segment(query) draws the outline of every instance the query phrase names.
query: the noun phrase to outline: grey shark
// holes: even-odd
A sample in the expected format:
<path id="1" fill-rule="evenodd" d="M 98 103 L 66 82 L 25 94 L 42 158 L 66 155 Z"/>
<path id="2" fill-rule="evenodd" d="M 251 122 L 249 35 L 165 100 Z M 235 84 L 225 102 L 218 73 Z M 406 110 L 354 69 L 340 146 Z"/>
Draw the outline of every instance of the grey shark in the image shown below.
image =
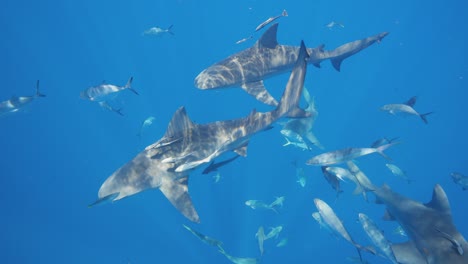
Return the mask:
<path id="1" fill-rule="evenodd" d="M 36 85 L 36 94 L 31 96 L 13 96 L 8 100 L 0 102 L 0 116 L 4 115 L 4 114 L 16 112 L 20 110 L 26 105 L 32 102 L 35 98 L 44 97 L 46 96 L 40 92 L 39 89 L 39 80 L 37 80 Z"/>
<path id="2" fill-rule="evenodd" d="M 202 71 L 195 79 L 194 83 L 196 87 L 203 90 L 230 87 L 240 87 L 258 100 L 266 104 L 275 106 L 279 103 L 268 93 L 263 84 L 263 80 L 269 77 L 286 72 L 292 69 L 298 57 L 300 47 L 294 46 L 279 45 L 277 41 L 277 32 L 278 24 L 276 23 L 266 30 L 257 42 L 251 47 L 232 55 L 221 61 L 216 63 Z M 348 43 L 330 51 L 324 50 L 324 45 L 314 48 L 307 49 L 309 56 L 307 63 L 320 67 L 320 63 L 325 60 L 330 59 L 334 68 L 339 71 L 343 60 L 377 42 L 379 42 L 389 33 L 383 32 L 374 36 Z"/>
<path id="3" fill-rule="evenodd" d="M 377 203 L 382 203 L 386 205 L 386 212 L 383 219 L 390 220 L 395 220 L 400 224 L 407 235 L 411 239 L 408 242 L 392 245 L 392 249 L 396 258 L 398 263 L 425 264 L 457 264 L 468 263 L 468 254 L 463 254 L 468 248 L 468 243 L 453 223 L 450 205 L 446 194 L 440 185 L 436 184 L 434 188 L 431 201 L 425 204 L 419 202 L 411 199 L 391 190 L 387 185 L 377 188 L 370 183 L 371 182 L 366 180 L 365 189 L 370 190 L 375 194 Z"/>
<path id="4" fill-rule="evenodd" d="M 99 198 L 118 193 L 117 197 L 113 201 L 136 194 L 147 189 L 159 188 L 166 197 L 185 217 L 194 222 L 199 222 L 199 217 L 193 205 L 188 190 L 188 177 L 191 171 L 201 165 L 207 163 L 226 152 L 233 151 L 240 155 L 245 156 L 248 142 L 252 136 L 267 129 L 280 118 L 287 116 L 291 117 L 307 116 L 306 112 L 298 106 L 303 87 L 306 70 L 306 63 L 307 53 L 304 43 L 301 43 L 301 50 L 296 64 L 292 72 L 278 107 L 270 112 L 259 113 L 254 110 L 248 117 L 231 120 L 221 121 L 205 124 L 197 124 L 191 121 L 186 112 L 184 107 L 179 108 L 173 116 L 163 137 L 143 151 L 108 177 L 102 185 L 98 193 Z"/>

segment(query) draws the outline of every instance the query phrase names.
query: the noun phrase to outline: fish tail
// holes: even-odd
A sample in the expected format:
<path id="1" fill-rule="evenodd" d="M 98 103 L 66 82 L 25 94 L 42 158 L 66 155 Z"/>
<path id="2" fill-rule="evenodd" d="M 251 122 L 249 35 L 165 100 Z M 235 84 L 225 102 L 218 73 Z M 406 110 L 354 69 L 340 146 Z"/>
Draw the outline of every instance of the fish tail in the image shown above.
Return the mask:
<path id="1" fill-rule="evenodd" d="M 290 117 L 306 117 L 311 115 L 306 112 L 298 106 L 301 98 L 304 85 L 304 81 L 306 73 L 307 68 L 307 64 L 306 60 L 309 56 L 303 41 L 301 41 L 301 45 L 297 61 L 292 71 L 284 92 L 278 106 L 275 110 L 276 115 L 279 117 L 285 116 Z"/>
<path id="2" fill-rule="evenodd" d="M 431 114 L 434 112 L 427 112 L 429 113 L 421 114 L 420 116 L 421 118 L 425 124 L 428 124 L 428 122 L 426 118 L 426 116 Z"/>
<path id="3" fill-rule="evenodd" d="M 139 93 L 134 89 L 132 87 L 133 75 L 132 78 L 131 76 L 124 87 L 126 89 L 128 89 L 137 95 L 139 95 Z"/>
<path id="4" fill-rule="evenodd" d="M 172 35 L 174 36 L 175 35 L 173 31 L 172 30 L 173 25 L 171 25 L 167 28 L 167 32 Z"/>
<path id="5" fill-rule="evenodd" d="M 45 97 L 46 95 L 40 93 L 39 86 L 39 80 L 37 80 L 36 85 L 36 97 Z"/>
<path id="6" fill-rule="evenodd" d="M 399 142 L 393 142 L 395 143 L 391 143 L 380 146 L 376 148 L 377 153 L 378 153 L 386 159 L 389 160 L 393 160 L 390 157 L 383 152 L 384 151 L 388 148 L 392 146 L 401 143 Z"/>

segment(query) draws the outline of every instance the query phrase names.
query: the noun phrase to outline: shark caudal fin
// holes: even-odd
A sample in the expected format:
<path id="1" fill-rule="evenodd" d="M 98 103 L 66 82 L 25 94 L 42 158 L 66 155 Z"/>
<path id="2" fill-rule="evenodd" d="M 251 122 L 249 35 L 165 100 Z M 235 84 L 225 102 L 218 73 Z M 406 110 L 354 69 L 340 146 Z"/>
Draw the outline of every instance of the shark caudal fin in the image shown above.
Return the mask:
<path id="1" fill-rule="evenodd" d="M 307 68 L 307 64 L 306 60 L 309 56 L 303 41 L 301 41 L 301 45 L 296 63 L 292 71 L 288 82 L 285 90 L 282 96 L 278 106 L 275 110 L 279 116 L 296 117 L 307 117 L 311 114 L 306 112 L 298 106 L 301 98 L 304 85 L 304 81 L 306 73 Z"/>
<path id="2" fill-rule="evenodd" d="M 38 97 L 46 97 L 46 95 L 40 93 L 39 86 L 39 80 L 37 80 L 36 85 L 36 92 L 35 96 Z"/>
<path id="3" fill-rule="evenodd" d="M 128 89 L 137 95 L 139 95 L 139 94 L 136 90 L 132 88 L 132 85 L 133 77 L 130 77 L 125 86 L 123 87 L 126 89 Z"/>

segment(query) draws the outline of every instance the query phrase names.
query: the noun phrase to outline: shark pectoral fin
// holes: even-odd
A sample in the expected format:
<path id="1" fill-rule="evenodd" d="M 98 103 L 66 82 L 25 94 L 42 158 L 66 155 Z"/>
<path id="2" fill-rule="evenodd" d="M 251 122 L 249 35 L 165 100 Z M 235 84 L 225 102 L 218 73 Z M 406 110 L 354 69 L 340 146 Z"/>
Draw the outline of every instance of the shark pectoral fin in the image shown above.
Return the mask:
<path id="1" fill-rule="evenodd" d="M 451 213 L 451 211 L 448 199 L 445 192 L 439 184 L 436 184 L 433 191 L 432 199 L 429 203 L 425 204 L 428 207 L 430 207 L 442 213 Z"/>
<path id="2" fill-rule="evenodd" d="M 191 198 L 188 192 L 188 176 L 177 180 L 172 181 L 170 180 L 162 183 L 160 187 L 161 191 L 172 204 L 175 207 L 186 217 L 190 220 L 194 222 L 199 223 L 200 222 L 199 217 L 196 211 L 193 206 Z"/>
<path id="3" fill-rule="evenodd" d="M 398 263 L 406 263 L 423 264 L 427 263 L 427 262 L 424 256 L 422 256 L 412 241 L 408 241 L 408 242 L 393 244 L 392 243 L 391 248 Z"/>
<path id="4" fill-rule="evenodd" d="M 383 217 L 382 218 L 383 220 L 388 221 L 395 221 L 395 218 L 387 211 L 389 210 L 386 210 Z"/>
<path id="5" fill-rule="evenodd" d="M 246 83 L 241 86 L 243 90 L 244 90 L 248 93 L 253 96 L 258 100 L 264 103 L 270 105 L 275 106 L 279 105 L 275 98 L 272 97 L 269 93 L 264 86 L 262 79 L 261 81 Z"/>

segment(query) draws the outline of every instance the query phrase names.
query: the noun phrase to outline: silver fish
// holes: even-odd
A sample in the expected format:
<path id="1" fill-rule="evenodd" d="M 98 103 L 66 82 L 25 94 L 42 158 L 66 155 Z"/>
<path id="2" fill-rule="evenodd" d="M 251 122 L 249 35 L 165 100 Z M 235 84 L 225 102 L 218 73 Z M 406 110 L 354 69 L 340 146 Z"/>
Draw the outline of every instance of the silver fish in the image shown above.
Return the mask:
<path id="1" fill-rule="evenodd" d="M 452 173 L 451 174 L 452 180 L 458 185 L 462 187 L 463 190 L 467 190 L 468 188 L 468 176 L 466 176 L 460 173 L 454 172 Z"/>
<path id="2" fill-rule="evenodd" d="M 260 24 L 256 27 L 255 32 L 259 31 L 261 29 L 272 22 L 281 17 L 285 17 L 289 15 L 288 14 L 286 10 L 283 10 L 281 14 L 273 17 L 268 18 L 268 19 Z"/>
<path id="3" fill-rule="evenodd" d="M 403 170 L 402 170 L 397 166 L 393 164 L 388 163 L 384 165 L 391 171 L 393 175 L 397 176 L 405 180 L 409 183 L 411 182 L 411 181 Z"/>
<path id="4" fill-rule="evenodd" d="M 159 36 L 165 34 L 169 34 L 174 36 L 175 35 L 173 31 L 172 30 L 173 25 L 170 25 L 169 27 L 165 29 L 157 26 L 155 27 L 153 27 L 143 32 L 143 35 L 154 35 Z"/>
<path id="5" fill-rule="evenodd" d="M 127 83 L 123 86 L 119 86 L 111 84 L 103 83 L 102 84 L 90 87 L 80 92 L 80 98 L 88 100 L 98 102 L 107 101 L 120 92 L 124 90 L 129 90 L 138 95 L 137 91 L 133 89 L 131 85 L 134 77 L 130 77 Z"/>
<path id="6" fill-rule="evenodd" d="M 372 220 L 366 215 L 362 213 L 359 213 L 359 220 L 364 230 L 374 245 L 381 250 L 384 254 L 392 263 L 396 264 L 400 263 L 396 259 L 391 246 L 392 245 L 385 237 L 382 232 Z"/>
<path id="7" fill-rule="evenodd" d="M 389 113 L 394 115 L 399 114 L 399 113 L 412 115 L 419 116 L 426 125 L 428 122 L 426 118 L 426 116 L 433 113 L 434 112 L 430 112 L 423 114 L 418 113 L 413 107 L 416 102 L 417 97 L 415 96 L 411 98 L 406 102 L 402 104 L 388 104 L 381 107 L 380 110 L 389 112 Z"/>
<path id="8" fill-rule="evenodd" d="M 263 256 L 264 250 L 263 244 L 266 239 L 263 226 L 260 226 L 255 236 L 256 236 L 257 240 L 258 240 L 259 248 L 261 256 Z"/>
<path id="9" fill-rule="evenodd" d="M 377 153 L 381 155 L 387 159 L 391 159 L 382 152 L 392 146 L 399 143 L 391 143 L 375 148 L 347 148 L 335 151 L 325 153 L 315 156 L 307 161 L 306 164 L 309 165 L 323 166 L 346 162 L 357 158 L 363 156 L 368 155 L 373 153 Z"/>
<path id="10" fill-rule="evenodd" d="M 36 98 L 43 97 L 47 96 L 39 92 L 39 80 L 37 80 L 36 85 L 36 94 L 32 96 L 13 96 L 8 100 L 0 102 L 0 116 L 1 116 L 8 113 L 12 113 L 16 112 L 20 110 L 25 106 L 33 101 Z"/>

